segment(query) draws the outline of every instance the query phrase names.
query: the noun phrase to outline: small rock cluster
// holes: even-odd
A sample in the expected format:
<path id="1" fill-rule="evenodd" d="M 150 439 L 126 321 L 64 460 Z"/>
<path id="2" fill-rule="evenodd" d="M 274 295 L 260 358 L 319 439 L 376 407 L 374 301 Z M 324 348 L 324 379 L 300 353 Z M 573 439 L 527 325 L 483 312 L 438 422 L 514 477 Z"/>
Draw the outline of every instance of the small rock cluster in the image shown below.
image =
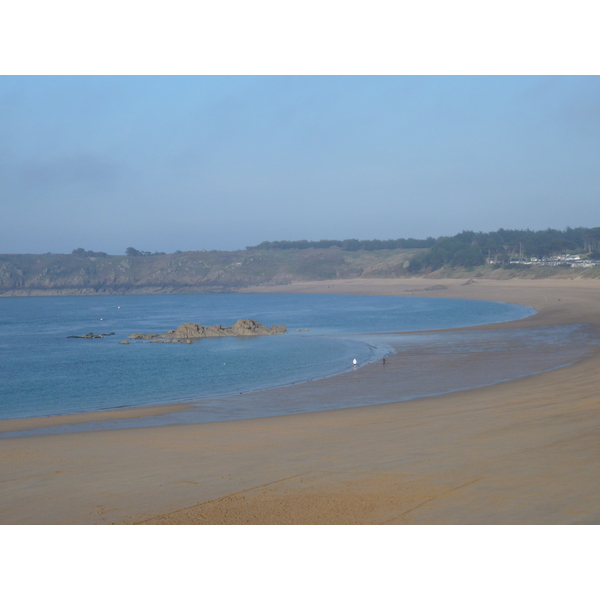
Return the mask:
<path id="1" fill-rule="evenodd" d="M 109 333 L 95 334 L 91 332 L 87 334 L 82 336 L 77 336 L 73 335 L 71 336 L 67 336 L 67 339 L 75 338 L 78 339 L 96 339 L 115 335 L 115 333 Z"/>
<path id="2" fill-rule="evenodd" d="M 274 325 L 270 327 L 264 326 L 257 321 L 249 319 L 240 319 L 233 326 L 225 327 L 218 325 L 203 327 L 202 325 L 189 322 L 181 325 L 176 329 L 162 334 L 153 334 L 135 333 L 129 336 L 130 339 L 147 340 L 151 340 L 155 342 L 176 343 L 190 343 L 194 339 L 210 337 L 241 336 L 255 336 L 284 334 L 287 330 L 286 325 Z"/>

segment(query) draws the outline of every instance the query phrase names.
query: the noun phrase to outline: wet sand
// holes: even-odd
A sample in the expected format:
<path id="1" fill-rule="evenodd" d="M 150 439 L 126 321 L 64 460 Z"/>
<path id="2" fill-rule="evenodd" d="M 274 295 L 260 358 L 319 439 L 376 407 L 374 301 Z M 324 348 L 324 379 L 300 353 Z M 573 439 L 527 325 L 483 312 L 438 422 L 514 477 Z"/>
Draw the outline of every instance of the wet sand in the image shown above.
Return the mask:
<path id="1" fill-rule="evenodd" d="M 0 433 L 23 431 L 55 426 L 109 421 L 147 417 L 152 417 L 186 411 L 190 406 L 189 402 L 170 405 L 161 405 L 145 407 L 128 408 L 72 414 L 40 417 L 13 419 L 0 421 Z"/>
<path id="2" fill-rule="evenodd" d="M 171 524 L 268 523 L 464 523 L 511 524 L 600 523 L 600 440 L 600 352 L 569 367 L 495 385 L 415 401 L 241 421 L 0 439 L 0 523 L 167 523 Z M 600 327 L 600 282 L 589 280 L 478 281 L 466 286 L 460 280 L 351 280 L 300 284 L 250 290 L 258 292 L 393 294 L 506 301 L 533 306 L 539 313 L 522 321 L 482 327 L 503 328 L 585 323 Z M 390 356 L 383 380 L 381 365 L 373 365 L 311 385 L 325 394 L 358 393 L 382 386 L 393 390 L 399 365 Z M 293 387 L 293 393 L 301 395 L 308 384 Z M 424 290 L 434 285 L 444 285 L 446 289 Z"/>

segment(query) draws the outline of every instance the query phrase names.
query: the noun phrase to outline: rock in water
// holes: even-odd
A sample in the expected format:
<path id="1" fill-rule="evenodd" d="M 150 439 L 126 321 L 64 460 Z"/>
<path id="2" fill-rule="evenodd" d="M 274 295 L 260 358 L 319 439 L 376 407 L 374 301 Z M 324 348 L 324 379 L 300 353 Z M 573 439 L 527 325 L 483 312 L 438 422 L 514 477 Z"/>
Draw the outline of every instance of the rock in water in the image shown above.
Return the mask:
<path id="1" fill-rule="evenodd" d="M 230 328 L 235 336 L 258 335 L 271 335 L 285 333 L 288 329 L 283 325 L 274 325 L 270 328 L 262 325 L 256 321 L 248 319 L 240 319 Z"/>
<path id="2" fill-rule="evenodd" d="M 203 327 L 202 325 L 189 322 L 181 325 L 176 330 L 171 330 L 163 334 L 154 334 L 134 333 L 128 337 L 132 339 L 158 340 L 158 338 L 179 341 L 210 337 L 241 336 L 257 336 L 283 334 L 287 331 L 286 325 L 274 325 L 270 327 L 264 326 L 257 321 L 249 319 L 240 319 L 233 326 L 225 327 L 218 325 Z"/>
<path id="3" fill-rule="evenodd" d="M 77 336 L 73 335 L 71 336 L 67 336 L 67 339 L 100 339 L 107 336 L 112 336 L 116 334 L 114 333 L 109 333 L 95 334 L 91 332 L 82 336 Z"/>
<path id="4" fill-rule="evenodd" d="M 132 339 L 151 339 L 158 338 L 160 334 L 151 334 L 135 333 L 128 336 L 128 337 Z"/>

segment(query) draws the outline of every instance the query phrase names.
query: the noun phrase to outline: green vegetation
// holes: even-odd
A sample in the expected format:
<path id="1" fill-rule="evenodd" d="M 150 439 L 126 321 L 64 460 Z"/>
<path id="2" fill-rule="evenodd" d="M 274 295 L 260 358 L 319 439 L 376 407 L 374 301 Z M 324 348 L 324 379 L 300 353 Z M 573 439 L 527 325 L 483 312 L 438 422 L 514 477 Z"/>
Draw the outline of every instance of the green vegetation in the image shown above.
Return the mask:
<path id="1" fill-rule="evenodd" d="M 592 259 L 599 255 L 600 247 L 600 228 L 568 228 L 563 231 L 550 229 L 540 231 L 500 229 L 490 233 L 477 233 L 470 231 L 465 231 L 452 237 L 439 238 L 431 248 L 424 252 L 418 254 L 410 261 L 408 272 L 414 274 L 435 271 L 442 268 L 473 268 L 489 262 L 500 268 L 516 268 L 509 262 L 514 259 L 535 258 L 540 260 L 556 255 L 570 253 L 589 254 Z"/>
<path id="2" fill-rule="evenodd" d="M 137 257 L 140 256 L 144 256 L 163 255 L 167 253 L 163 252 L 156 252 L 152 253 L 148 251 L 140 251 L 132 247 L 128 247 L 125 252 L 126 256 L 133 256 Z"/>
<path id="3" fill-rule="evenodd" d="M 362 250 L 367 251 L 384 250 L 407 249 L 430 248 L 435 244 L 435 239 L 431 237 L 423 240 L 410 238 L 406 239 L 401 238 L 394 240 L 369 240 L 347 239 L 342 241 L 338 240 L 331 240 L 309 241 L 305 240 L 291 241 L 278 241 L 270 242 L 266 241 L 256 246 L 247 247 L 247 250 L 289 250 L 291 249 L 302 250 L 310 248 L 325 249 L 336 247 L 344 251 L 357 251 Z"/>
<path id="4" fill-rule="evenodd" d="M 103 252 L 86 251 L 86 250 L 82 248 L 78 248 L 74 250 L 73 249 L 72 254 L 76 256 L 85 258 L 86 257 L 108 257 L 107 253 Z"/>

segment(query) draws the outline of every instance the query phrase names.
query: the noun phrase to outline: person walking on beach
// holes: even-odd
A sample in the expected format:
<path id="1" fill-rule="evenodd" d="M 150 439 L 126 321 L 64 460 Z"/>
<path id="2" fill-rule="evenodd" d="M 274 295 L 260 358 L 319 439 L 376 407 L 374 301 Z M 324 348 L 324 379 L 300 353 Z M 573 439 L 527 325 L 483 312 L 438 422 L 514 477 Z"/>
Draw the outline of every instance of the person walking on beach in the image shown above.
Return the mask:
<path id="1" fill-rule="evenodd" d="M 383 365 L 384 367 L 386 363 L 386 359 L 384 356 L 382 360 Z"/>

